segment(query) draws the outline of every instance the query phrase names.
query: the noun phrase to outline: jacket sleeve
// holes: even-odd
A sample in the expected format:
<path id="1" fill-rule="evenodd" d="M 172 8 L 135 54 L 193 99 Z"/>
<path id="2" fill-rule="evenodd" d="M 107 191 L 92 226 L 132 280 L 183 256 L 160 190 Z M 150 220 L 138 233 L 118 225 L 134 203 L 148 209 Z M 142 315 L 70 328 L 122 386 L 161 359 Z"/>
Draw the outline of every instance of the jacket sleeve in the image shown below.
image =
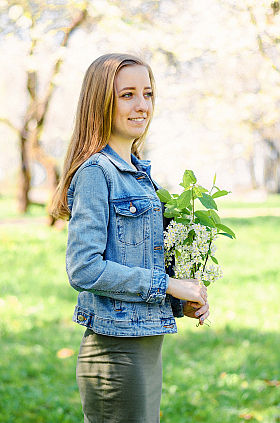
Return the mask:
<path id="1" fill-rule="evenodd" d="M 163 271 L 156 269 L 148 269 L 137 267 L 128 267 L 109 260 L 104 260 L 103 256 L 107 242 L 107 230 L 109 219 L 109 181 L 105 176 L 103 168 L 96 164 L 91 165 L 78 170 L 68 191 L 68 199 L 71 215 L 69 223 L 66 259 L 66 269 L 71 286 L 78 291 L 86 291 L 124 301 L 164 304 L 168 285 L 168 275 Z"/>

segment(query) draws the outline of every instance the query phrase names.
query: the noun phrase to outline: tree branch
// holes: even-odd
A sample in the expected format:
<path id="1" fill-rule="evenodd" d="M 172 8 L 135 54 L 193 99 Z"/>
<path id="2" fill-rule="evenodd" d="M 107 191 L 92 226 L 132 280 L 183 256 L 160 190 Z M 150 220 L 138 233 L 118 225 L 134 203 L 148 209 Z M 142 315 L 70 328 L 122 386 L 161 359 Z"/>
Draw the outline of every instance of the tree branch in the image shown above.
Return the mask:
<path id="1" fill-rule="evenodd" d="M 251 21 L 256 28 L 257 30 L 257 39 L 259 50 L 265 60 L 266 60 L 270 63 L 274 70 L 280 73 L 280 68 L 276 66 L 272 59 L 268 56 L 265 50 L 264 44 L 259 30 L 257 20 L 254 14 L 251 6 L 247 6 L 247 9 L 250 14 Z"/>
<path id="2" fill-rule="evenodd" d="M 72 32 L 79 26 L 84 22 L 87 16 L 87 9 L 84 9 L 79 15 L 76 19 L 74 19 L 69 27 L 64 30 L 65 34 L 64 38 L 61 45 L 63 47 L 67 45 L 69 38 Z"/>
<path id="3" fill-rule="evenodd" d="M 10 121 L 10 120 L 6 118 L 1 118 L 0 116 L 0 123 L 6 124 L 8 126 L 16 132 L 19 136 L 21 131 Z"/>
<path id="4" fill-rule="evenodd" d="M 39 115 L 37 120 L 39 129 L 43 125 L 48 107 L 54 91 L 55 85 L 53 81 L 55 76 L 59 73 L 63 60 L 60 58 L 58 58 L 55 63 L 52 75 L 51 76 L 49 85 L 45 99 L 42 104 L 42 107 L 38 108 Z M 69 27 L 62 29 L 64 31 L 65 35 L 61 44 L 61 47 L 66 47 L 68 43 L 71 33 L 79 26 L 84 22 L 87 16 L 87 9 L 84 9 L 77 18 L 73 20 Z"/>

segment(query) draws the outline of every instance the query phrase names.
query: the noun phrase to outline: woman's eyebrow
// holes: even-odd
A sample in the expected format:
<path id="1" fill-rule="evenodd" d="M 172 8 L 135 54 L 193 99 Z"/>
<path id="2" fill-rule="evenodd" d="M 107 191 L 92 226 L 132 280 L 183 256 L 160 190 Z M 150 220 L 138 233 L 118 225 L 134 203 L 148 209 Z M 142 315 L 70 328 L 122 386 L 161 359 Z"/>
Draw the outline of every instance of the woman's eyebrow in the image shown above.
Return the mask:
<path id="1" fill-rule="evenodd" d="M 125 88 L 121 88 L 118 92 L 119 92 L 126 90 L 136 90 L 136 87 L 123 87 Z M 144 90 L 151 89 L 152 89 L 149 85 L 148 87 L 144 87 Z"/>

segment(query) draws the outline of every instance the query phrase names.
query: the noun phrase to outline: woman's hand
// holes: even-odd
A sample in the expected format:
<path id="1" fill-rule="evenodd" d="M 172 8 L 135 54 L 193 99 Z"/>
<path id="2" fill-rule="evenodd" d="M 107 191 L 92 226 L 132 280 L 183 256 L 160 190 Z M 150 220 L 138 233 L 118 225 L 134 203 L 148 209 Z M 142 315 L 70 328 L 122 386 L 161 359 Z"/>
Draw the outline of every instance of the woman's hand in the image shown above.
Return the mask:
<path id="1" fill-rule="evenodd" d="M 166 292 L 179 299 L 193 302 L 203 306 L 206 304 L 207 298 L 207 289 L 204 285 L 200 286 L 199 282 L 195 279 L 176 279 L 169 277 L 169 283 L 168 288 Z"/>
<path id="2" fill-rule="evenodd" d="M 203 325 L 204 322 L 208 317 L 210 313 L 209 310 L 209 304 L 207 300 L 205 306 L 200 307 L 198 303 L 193 302 L 189 301 L 182 301 L 183 307 L 183 311 L 184 315 L 188 317 L 193 318 L 199 319 L 199 325 Z"/>

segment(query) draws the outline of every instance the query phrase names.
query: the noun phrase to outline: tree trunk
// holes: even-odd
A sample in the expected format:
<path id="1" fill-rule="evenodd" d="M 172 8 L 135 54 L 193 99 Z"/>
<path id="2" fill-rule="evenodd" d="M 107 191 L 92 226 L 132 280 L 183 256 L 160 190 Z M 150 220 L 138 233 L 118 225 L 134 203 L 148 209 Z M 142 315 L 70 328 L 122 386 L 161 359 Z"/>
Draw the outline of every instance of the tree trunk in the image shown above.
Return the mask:
<path id="1" fill-rule="evenodd" d="M 256 179 L 255 172 L 254 158 L 253 153 L 250 157 L 249 161 L 249 165 L 251 178 L 252 188 L 257 190 L 258 186 Z"/>
<path id="2" fill-rule="evenodd" d="M 27 131 L 23 130 L 20 137 L 21 159 L 21 165 L 19 177 L 18 196 L 18 210 L 20 213 L 24 213 L 27 211 L 29 203 L 28 193 L 30 189 L 31 175 L 29 161 L 27 144 L 29 143 L 24 134 Z"/>
<path id="3" fill-rule="evenodd" d="M 269 148 L 269 153 L 266 161 L 265 178 L 266 186 L 268 190 L 273 193 L 280 193 L 280 153 L 276 142 L 271 139 L 265 138 L 265 141 Z"/>
<path id="4" fill-rule="evenodd" d="M 32 160 L 38 161 L 44 167 L 47 174 L 47 182 L 50 192 L 50 196 L 53 194 L 58 182 L 59 176 L 56 161 L 51 157 L 47 155 L 40 144 L 40 140 L 44 125 L 45 119 L 55 86 L 53 82 L 54 77 L 59 73 L 62 63 L 62 59 L 57 59 L 54 65 L 53 73 L 50 79 L 49 85 L 43 100 L 39 101 L 37 94 L 37 87 L 38 83 L 37 72 L 33 70 L 27 71 L 27 88 L 30 95 L 29 105 L 25 117 L 25 122 L 20 133 L 21 163 L 18 198 L 18 210 L 22 213 L 26 212 L 30 202 L 28 196 L 29 191 L 31 187 L 31 166 Z M 61 45 L 66 47 L 71 33 L 87 18 L 87 10 L 85 9 L 76 16 L 68 28 L 63 28 L 65 35 Z M 33 39 L 30 51 L 30 57 L 33 56 L 38 39 Z M 55 220 L 50 217 L 50 225 L 54 224 Z M 36 24 L 34 20 L 33 26 Z"/>

